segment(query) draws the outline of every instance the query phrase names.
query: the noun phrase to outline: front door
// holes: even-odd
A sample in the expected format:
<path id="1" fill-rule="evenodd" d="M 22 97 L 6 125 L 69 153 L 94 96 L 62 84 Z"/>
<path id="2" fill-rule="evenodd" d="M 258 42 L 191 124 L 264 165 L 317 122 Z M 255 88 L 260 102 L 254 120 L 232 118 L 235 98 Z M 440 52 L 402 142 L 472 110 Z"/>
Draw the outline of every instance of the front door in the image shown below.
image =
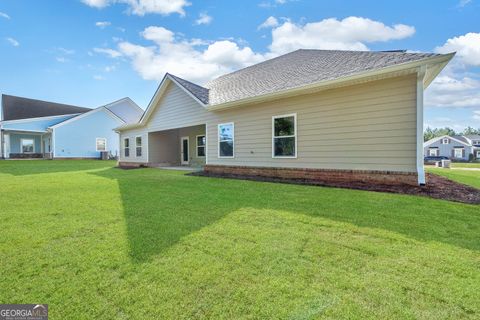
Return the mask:
<path id="1" fill-rule="evenodd" d="M 184 165 L 188 165 L 189 163 L 189 138 L 187 137 L 182 137 L 181 140 L 181 164 Z"/>

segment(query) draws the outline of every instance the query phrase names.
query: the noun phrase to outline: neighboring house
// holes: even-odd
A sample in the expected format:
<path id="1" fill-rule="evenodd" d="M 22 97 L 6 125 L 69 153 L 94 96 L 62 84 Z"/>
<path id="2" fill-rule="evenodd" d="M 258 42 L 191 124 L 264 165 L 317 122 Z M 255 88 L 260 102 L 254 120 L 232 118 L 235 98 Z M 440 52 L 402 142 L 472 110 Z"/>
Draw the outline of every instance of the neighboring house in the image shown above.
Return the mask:
<path id="1" fill-rule="evenodd" d="M 423 161 L 423 91 L 452 58 L 453 54 L 311 50 L 299 50 L 220 77 L 202 86 L 190 82 L 169 74 L 165 75 L 139 123 L 122 126 L 116 129 L 120 134 L 123 149 L 120 155 L 119 166 L 148 166 L 175 165 L 203 166 L 206 173 L 252 175 L 274 177 L 348 181 L 361 180 L 367 182 L 425 184 Z"/>
<path id="2" fill-rule="evenodd" d="M 440 137 L 434 138 L 424 143 L 424 156 L 444 156 L 456 161 L 469 161 L 471 156 L 475 159 L 480 159 L 480 135 L 474 135 L 452 136 L 445 135 Z"/>
<path id="3" fill-rule="evenodd" d="M 7 95 L 2 95 L 2 118 L 0 122 L 1 136 L 1 158 L 100 158 L 100 151 L 107 151 L 114 156 L 119 154 L 118 135 L 112 129 L 118 126 L 137 122 L 141 116 L 143 112 L 131 99 L 125 98 L 104 106 L 95 109 L 91 109 Z"/>

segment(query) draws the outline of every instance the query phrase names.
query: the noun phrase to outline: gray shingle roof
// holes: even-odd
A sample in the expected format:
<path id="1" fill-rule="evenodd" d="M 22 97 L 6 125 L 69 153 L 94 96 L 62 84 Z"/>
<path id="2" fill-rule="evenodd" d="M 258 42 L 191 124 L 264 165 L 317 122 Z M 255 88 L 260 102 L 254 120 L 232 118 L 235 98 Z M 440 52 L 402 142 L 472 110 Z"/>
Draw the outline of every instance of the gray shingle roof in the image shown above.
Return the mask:
<path id="1" fill-rule="evenodd" d="M 480 135 L 475 134 L 473 135 L 466 135 L 464 136 L 471 140 L 480 140 Z"/>
<path id="2" fill-rule="evenodd" d="M 203 103 L 208 105 L 209 101 L 209 91 L 208 89 L 196 84 L 186 80 L 178 77 L 171 74 L 167 74 L 170 76 L 187 90 Z"/>
<path id="3" fill-rule="evenodd" d="M 107 105 L 105 107 L 121 119 L 127 124 L 137 123 L 140 119 L 143 114 L 144 110 L 137 105 L 131 99 L 127 97 L 114 102 Z"/>
<path id="4" fill-rule="evenodd" d="M 13 120 L 43 117 L 61 115 L 83 113 L 90 111 L 91 109 L 69 105 L 44 101 L 20 97 L 8 95 L 2 95 L 2 108 L 3 120 Z"/>
<path id="5" fill-rule="evenodd" d="M 203 87 L 170 74 L 175 80 L 196 97 L 205 104 L 215 105 L 300 87 L 318 82 L 332 80 L 362 72 L 373 70 L 432 57 L 437 55 L 430 53 L 407 53 L 403 51 L 384 51 L 378 52 L 360 51 L 321 50 L 302 49 L 271 59 L 219 77 L 209 82 Z"/>
<path id="6" fill-rule="evenodd" d="M 322 50 L 309 50 L 301 49 L 263 62 L 217 78 L 204 85 L 209 89 L 209 104 L 214 105 L 300 87 L 322 81 L 332 80 L 352 75 L 356 73 L 382 68 L 431 57 L 436 54 L 424 53 L 386 52 Z"/>
<path id="7" fill-rule="evenodd" d="M 467 144 L 469 144 L 468 140 L 464 138 L 466 137 L 460 135 L 456 135 L 451 137 L 453 138 L 463 142 Z"/>

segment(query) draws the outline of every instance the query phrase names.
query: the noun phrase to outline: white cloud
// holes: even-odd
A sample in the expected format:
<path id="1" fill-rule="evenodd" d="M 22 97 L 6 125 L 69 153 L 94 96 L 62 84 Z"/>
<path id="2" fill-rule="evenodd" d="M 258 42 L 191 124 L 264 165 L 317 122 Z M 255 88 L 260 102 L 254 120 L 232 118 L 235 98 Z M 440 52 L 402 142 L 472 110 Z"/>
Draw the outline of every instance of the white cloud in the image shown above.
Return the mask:
<path id="1" fill-rule="evenodd" d="M 95 25 L 100 28 L 103 29 L 106 27 L 111 25 L 111 22 L 107 21 L 98 21 L 100 22 L 96 22 Z"/>
<path id="2" fill-rule="evenodd" d="M 460 7 L 464 7 L 470 3 L 471 3 L 471 0 L 460 0 L 458 6 Z"/>
<path id="3" fill-rule="evenodd" d="M 259 7 L 268 8 L 274 8 L 278 6 L 283 5 L 289 2 L 298 1 L 296 0 L 276 0 L 272 1 L 264 1 L 259 3 L 258 5 Z"/>
<path id="4" fill-rule="evenodd" d="M 260 25 L 259 25 L 257 29 L 270 28 L 272 28 L 278 26 L 278 21 L 275 17 L 271 16 L 270 16 Z"/>
<path id="5" fill-rule="evenodd" d="M 21 44 L 15 39 L 10 37 L 8 37 L 6 38 L 6 39 L 12 46 L 17 47 Z"/>
<path id="6" fill-rule="evenodd" d="M 94 48 L 93 51 L 97 53 L 100 53 L 105 54 L 113 58 L 117 58 L 121 56 L 122 54 L 118 51 L 113 49 L 107 48 Z"/>
<path id="7" fill-rule="evenodd" d="M 113 66 L 106 66 L 104 69 L 105 72 L 112 72 L 116 70 L 116 66 L 112 65 Z"/>
<path id="8" fill-rule="evenodd" d="M 94 79 L 99 81 L 106 80 L 106 78 L 104 76 L 100 75 L 94 75 L 93 77 Z"/>
<path id="9" fill-rule="evenodd" d="M 195 82 L 203 83 L 212 78 L 220 75 L 264 60 L 265 56 L 253 52 L 249 47 L 241 47 L 235 42 L 228 40 L 217 41 L 205 46 L 205 41 L 197 39 L 184 39 L 164 27 L 148 27 L 141 34 L 145 39 L 153 41 L 155 46 L 142 46 L 127 42 L 120 42 L 117 49 L 132 61 L 133 68 L 145 79 L 152 80 L 160 80 L 167 71 Z"/>
<path id="10" fill-rule="evenodd" d="M 142 16 L 146 14 L 151 13 L 165 15 L 169 15 L 175 13 L 177 13 L 184 17 L 185 14 L 184 7 L 191 5 L 187 0 L 82 0 L 83 3 L 92 7 L 99 8 L 103 8 L 112 4 L 119 3 L 126 4 L 128 7 L 128 12 L 137 15 Z"/>
<path id="11" fill-rule="evenodd" d="M 473 119 L 475 120 L 479 120 L 480 122 L 480 110 L 476 110 L 474 111 L 473 112 Z"/>
<path id="12" fill-rule="evenodd" d="M 447 72 L 451 75 L 442 75 L 436 78 L 436 79 L 426 91 L 425 98 L 425 105 L 429 107 L 473 107 L 480 106 L 480 80 L 458 74 Z"/>
<path id="13" fill-rule="evenodd" d="M 195 24 L 198 25 L 207 25 L 211 23 L 213 19 L 213 18 L 206 13 L 207 12 L 203 12 L 199 14 L 199 18 L 195 20 Z"/>
<path id="14" fill-rule="evenodd" d="M 440 53 L 447 53 L 455 51 L 457 52 L 456 57 L 463 63 L 467 65 L 476 66 L 480 66 L 480 33 L 467 33 L 467 34 L 449 39 L 445 43 L 444 45 L 435 48 L 435 52 Z"/>
<path id="15" fill-rule="evenodd" d="M 64 57 L 57 57 L 55 58 L 56 60 L 57 61 L 61 63 L 64 63 L 68 60 Z"/>
<path id="16" fill-rule="evenodd" d="M 82 2 L 89 6 L 98 8 L 102 8 L 107 6 L 112 2 L 114 2 L 111 0 L 82 0 Z"/>
<path id="17" fill-rule="evenodd" d="M 391 27 L 380 22 L 365 18 L 359 17 L 348 17 L 342 20 L 338 20 L 334 18 L 325 19 L 321 21 L 300 25 L 287 21 L 272 30 L 272 42 L 270 49 L 273 53 L 282 54 L 300 48 L 323 49 L 356 50 L 368 50 L 366 43 L 381 42 L 402 39 L 412 36 L 415 32 L 415 27 L 402 24 L 396 24 Z"/>
<path id="18" fill-rule="evenodd" d="M 75 52 L 76 51 L 72 49 L 68 49 L 61 47 L 57 47 L 56 50 L 64 54 L 69 55 L 73 55 Z"/>
<path id="19" fill-rule="evenodd" d="M 255 52 L 246 44 L 239 40 L 229 39 L 213 41 L 208 41 L 200 39 L 186 39 L 182 34 L 174 32 L 163 27 L 153 26 L 148 27 L 140 34 L 145 39 L 153 42 L 149 45 L 145 46 L 125 41 L 119 42 L 116 49 L 95 48 L 94 51 L 107 54 L 114 58 L 122 55 L 130 60 L 134 69 L 145 79 L 152 80 L 160 80 L 168 72 L 201 84 L 215 77 L 262 61 L 299 48 L 369 50 L 365 43 L 402 39 L 410 36 L 416 31 L 413 27 L 399 24 L 392 26 L 387 26 L 382 23 L 368 19 L 355 17 L 350 17 L 342 20 L 328 19 L 302 25 L 294 24 L 288 20 L 272 29 L 272 41 L 269 52 Z"/>
<path id="20" fill-rule="evenodd" d="M 7 19 L 10 19 L 10 16 L 7 14 L 3 12 L 0 12 L 0 17 Z"/>

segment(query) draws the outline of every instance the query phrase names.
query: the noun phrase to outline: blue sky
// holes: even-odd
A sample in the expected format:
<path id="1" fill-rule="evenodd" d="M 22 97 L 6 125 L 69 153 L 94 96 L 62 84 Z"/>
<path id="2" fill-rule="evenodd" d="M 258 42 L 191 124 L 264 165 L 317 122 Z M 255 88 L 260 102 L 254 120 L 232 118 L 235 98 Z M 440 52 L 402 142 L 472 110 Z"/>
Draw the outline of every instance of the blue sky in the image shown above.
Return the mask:
<path id="1" fill-rule="evenodd" d="M 469 125 L 480 128 L 480 0 L 434 1 L 435 5 L 428 1 L 327 1 L 281 0 L 230 1 L 156 0 L 0 0 L 0 93 L 11 94 L 90 107 L 96 107 L 128 95 L 145 109 L 164 73 L 169 72 L 201 84 L 217 76 L 299 48 L 370 50 L 408 49 L 412 51 L 435 52 L 458 51 L 457 56 L 426 92 L 426 125 L 437 127 L 447 125 L 458 130 Z"/>

